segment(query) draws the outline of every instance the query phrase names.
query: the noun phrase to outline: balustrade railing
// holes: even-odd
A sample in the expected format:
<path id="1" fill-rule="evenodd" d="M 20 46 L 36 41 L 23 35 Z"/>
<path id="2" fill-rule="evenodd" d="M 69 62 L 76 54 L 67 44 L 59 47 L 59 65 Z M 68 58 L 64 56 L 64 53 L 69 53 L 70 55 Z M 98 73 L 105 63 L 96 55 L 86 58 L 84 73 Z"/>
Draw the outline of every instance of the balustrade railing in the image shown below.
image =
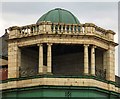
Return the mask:
<path id="1" fill-rule="evenodd" d="M 23 68 L 20 67 L 19 69 L 19 73 L 20 77 L 24 77 L 37 75 L 38 71 L 37 69 L 29 68 L 31 67 Z"/>
<path id="2" fill-rule="evenodd" d="M 81 32 L 82 28 L 81 25 L 76 24 L 74 25 L 70 24 L 72 25 L 68 24 L 64 25 L 66 24 L 61 25 L 63 24 L 52 24 L 51 27 L 51 32 L 54 33 L 68 33 L 66 34 L 73 33 L 81 33 L 82 31 Z"/>
<path id="3" fill-rule="evenodd" d="M 106 70 L 104 69 L 105 70 L 101 69 L 96 69 L 96 76 L 103 79 L 106 79 Z"/>
<path id="4" fill-rule="evenodd" d="M 18 26 L 11 27 L 7 30 L 12 31 L 14 30 L 16 32 L 9 33 L 10 36 L 8 37 L 11 37 L 15 35 L 15 36 L 19 38 L 24 37 L 36 35 L 43 34 L 65 34 L 78 35 L 91 34 L 95 34 L 105 38 L 108 37 L 107 34 L 108 30 L 103 29 L 95 25 L 90 23 L 80 24 L 70 24 L 56 23 L 46 22 L 42 22 L 39 24 L 34 24 L 20 27 L 16 27 Z"/>
<path id="5" fill-rule="evenodd" d="M 106 37 L 107 32 L 108 31 L 102 28 L 98 27 L 96 29 L 95 27 L 96 34 L 101 36 Z"/>

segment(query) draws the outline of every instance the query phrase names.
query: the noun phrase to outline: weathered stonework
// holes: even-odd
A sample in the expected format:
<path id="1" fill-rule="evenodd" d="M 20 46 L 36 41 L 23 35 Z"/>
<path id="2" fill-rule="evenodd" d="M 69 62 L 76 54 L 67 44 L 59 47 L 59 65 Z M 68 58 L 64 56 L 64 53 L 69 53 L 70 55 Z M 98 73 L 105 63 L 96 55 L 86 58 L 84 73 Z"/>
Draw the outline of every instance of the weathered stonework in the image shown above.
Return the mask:
<path id="1" fill-rule="evenodd" d="M 30 72 L 30 65 L 33 71 L 35 65 L 37 69 L 35 73 L 33 74 L 40 75 L 46 74 L 48 75 L 61 74 L 59 73 L 72 74 L 70 73 L 77 74 L 82 73 L 85 75 L 90 75 L 97 76 L 96 73 L 96 69 L 101 69 L 102 71 L 106 70 L 105 75 L 105 76 L 108 81 L 112 81 L 115 82 L 115 48 L 118 44 L 114 42 L 114 32 L 110 30 L 106 30 L 91 23 L 79 24 L 68 24 L 56 23 L 46 22 L 42 22 L 38 24 L 34 24 L 21 27 L 17 27 L 17 26 L 9 28 L 9 32 L 8 53 L 8 78 L 19 78 L 20 76 L 20 68 L 22 67 L 23 69 L 27 68 L 26 72 Z M 108 90 L 113 91 L 120 93 L 120 88 L 119 88 L 112 84 L 110 84 L 93 79 L 81 78 L 36 78 L 34 79 L 22 80 L 5 83 L 0 84 L 3 90 L 4 89 L 17 88 L 34 86 L 41 85 L 46 85 L 67 86 L 90 86 L 97 87 Z M 62 45 L 67 49 L 68 46 L 72 45 L 71 48 L 76 46 L 78 52 L 74 53 L 69 53 L 61 54 L 63 52 L 58 48 L 60 44 L 61 45 Z M 71 72 L 69 68 L 74 66 L 72 65 L 75 65 L 74 69 L 75 71 Z M 53 52 L 55 46 L 57 46 L 56 48 L 58 52 Z M 58 56 L 52 55 L 58 53 Z M 26 51 L 22 50 L 24 49 L 28 49 Z M 97 52 L 101 50 L 101 53 Z M 68 71 L 66 71 L 66 68 L 68 68 Z M 76 69 L 78 68 L 76 67 L 82 67 L 80 68 Z M 59 53 L 60 50 L 62 52 L 60 53 Z M 76 62 L 76 60 L 78 61 L 80 62 Z M 63 63 L 65 64 L 63 67 Z M 79 48 L 80 51 L 78 51 Z M 69 62 L 64 62 L 67 61 Z M 28 74 L 29 77 L 29 73 Z"/>
<path id="2" fill-rule="evenodd" d="M 17 42 L 12 41 L 14 42 L 9 41 L 8 48 L 8 65 L 9 63 L 8 68 L 8 78 L 18 78 L 19 76 L 19 69 L 18 65 L 19 67 L 18 63 L 19 65 L 19 59 L 18 61 L 19 57 L 18 59 L 19 53 L 19 49 L 17 45 Z"/>
<path id="3" fill-rule="evenodd" d="M 106 90 L 113 91 L 120 93 L 120 88 L 116 87 L 114 86 L 116 85 L 109 84 L 99 81 L 92 79 L 84 79 L 80 78 L 82 79 L 74 78 L 37 78 L 35 79 L 30 79 L 26 80 L 14 81 L 7 83 L 0 84 L 2 87 L 2 89 L 18 88 L 27 87 L 33 86 L 44 85 L 49 85 L 64 86 L 79 86 L 77 87 L 82 86 L 91 86 L 101 88 Z"/>

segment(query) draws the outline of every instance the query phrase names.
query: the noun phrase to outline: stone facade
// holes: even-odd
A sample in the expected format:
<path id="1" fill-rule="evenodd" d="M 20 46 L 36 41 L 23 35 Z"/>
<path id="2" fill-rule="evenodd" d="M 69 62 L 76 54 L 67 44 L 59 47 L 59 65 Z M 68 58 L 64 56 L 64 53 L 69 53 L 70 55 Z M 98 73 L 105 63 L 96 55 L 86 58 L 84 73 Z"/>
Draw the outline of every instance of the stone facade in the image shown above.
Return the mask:
<path id="1" fill-rule="evenodd" d="M 20 77 L 22 70 L 26 70 L 26 72 L 34 71 L 33 72 L 32 74 L 37 75 L 43 75 L 66 74 L 75 75 L 75 74 L 79 75 L 83 74 L 84 75 L 91 75 L 96 76 L 96 68 L 97 70 L 101 69 L 102 71 L 106 70 L 105 75 L 107 76 L 105 76 L 108 81 L 112 81 L 115 82 L 115 62 L 114 64 L 115 58 L 115 46 L 118 46 L 117 45 L 114 41 L 114 32 L 110 30 L 106 30 L 99 27 L 95 25 L 90 23 L 80 24 L 65 24 L 46 22 L 42 22 L 39 24 L 34 24 L 26 26 L 20 27 L 14 26 L 16 27 L 10 27 L 9 29 L 8 56 L 8 77 L 9 79 L 18 78 Z M 32 86 L 39 85 L 50 85 L 75 86 L 93 86 L 113 91 L 120 93 L 120 89 L 114 85 L 106 83 L 92 79 L 84 79 L 68 78 L 70 79 L 62 78 L 40 78 L 38 79 L 34 79 L 15 81 L 10 82 L 2 84 L 3 89 L 15 88 Z M 78 52 L 70 53 L 66 54 L 66 53 L 60 55 L 59 50 L 58 51 L 59 56 L 54 56 L 53 47 L 57 45 L 66 45 L 68 46 L 72 45 L 77 46 L 81 46 L 82 50 L 78 51 L 78 48 L 76 48 Z M 70 52 L 71 48 L 67 51 Z M 30 74 L 29 73 L 26 75 L 30 76 Z M 28 48 L 33 47 L 30 49 Z"/>

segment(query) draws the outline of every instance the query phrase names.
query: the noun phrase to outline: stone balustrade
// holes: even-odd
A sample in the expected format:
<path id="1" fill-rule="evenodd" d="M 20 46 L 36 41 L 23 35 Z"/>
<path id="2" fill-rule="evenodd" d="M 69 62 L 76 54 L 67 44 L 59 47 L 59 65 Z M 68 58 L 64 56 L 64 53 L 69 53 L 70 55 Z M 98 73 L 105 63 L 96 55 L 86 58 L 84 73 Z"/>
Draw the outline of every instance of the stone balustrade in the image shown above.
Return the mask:
<path id="1" fill-rule="evenodd" d="M 76 35 L 84 35 L 88 34 L 90 35 L 94 34 L 99 36 L 101 37 L 108 38 L 108 39 L 113 41 L 114 35 L 115 33 L 114 32 L 110 30 L 106 30 L 100 27 L 96 26 L 96 25 L 91 23 L 79 24 L 69 24 L 57 23 L 53 23 L 46 21 L 48 22 L 42 22 L 39 24 L 33 24 L 20 27 L 16 26 L 15 26 L 8 28 L 9 32 L 10 32 L 9 35 L 9 39 L 18 38 L 26 37 L 35 35 L 44 34 L 61 34 Z"/>

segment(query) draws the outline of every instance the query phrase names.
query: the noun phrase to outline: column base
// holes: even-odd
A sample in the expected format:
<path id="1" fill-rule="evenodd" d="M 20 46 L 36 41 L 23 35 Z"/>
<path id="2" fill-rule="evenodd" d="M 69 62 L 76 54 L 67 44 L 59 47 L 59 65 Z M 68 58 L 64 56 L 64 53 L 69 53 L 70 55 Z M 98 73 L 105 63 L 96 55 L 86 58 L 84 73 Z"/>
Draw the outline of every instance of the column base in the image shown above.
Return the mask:
<path id="1" fill-rule="evenodd" d="M 97 76 L 94 74 L 89 74 L 92 76 Z"/>
<path id="2" fill-rule="evenodd" d="M 84 73 L 84 75 L 88 76 L 89 74 L 88 73 Z"/>
<path id="3" fill-rule="evenodd" d="M 44 75 L 44 73 L 38 73 L 38 75 Z"/>
<path id="4" fill-rule="evenodd" d="M 53 75 L 53 73 L 49 72 L 45 73 L 48 75 Z"/>

